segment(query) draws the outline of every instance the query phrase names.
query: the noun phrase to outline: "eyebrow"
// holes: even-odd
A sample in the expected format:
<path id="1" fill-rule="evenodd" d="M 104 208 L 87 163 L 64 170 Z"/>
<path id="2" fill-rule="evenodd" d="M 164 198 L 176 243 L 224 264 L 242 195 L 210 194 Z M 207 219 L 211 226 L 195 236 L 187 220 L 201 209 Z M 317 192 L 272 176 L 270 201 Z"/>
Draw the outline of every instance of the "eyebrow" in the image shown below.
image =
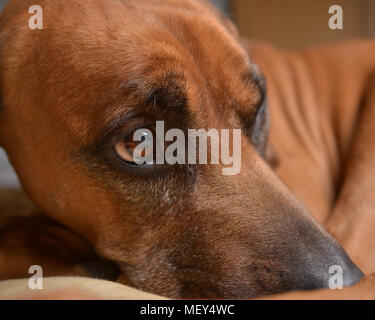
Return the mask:
<path id="1" fill-rule="evenodd" d="M 109 107 L 111 110 L 107 111 L 111 115 L 105 122 L 102 132 L 95 137 L 90 144 L 83 148 L 86 154 L 88 150 L 95 151 L 113 135 L 123 127 L 129 121 L 138 117 L 142 118 L 148 115 L 152 118 L 160 116 L 162 121 L 166 114 L 174 114 L 176 118 L 186 115 L 187 105 L 187 99 L 184 87 L 185 78 L 179 74 L 173 73 L 168 73 L 162 77 L 159 81 L 145 85 L 143 81 L 129 81 L 119 86 L 123 91 L 123 95 L 127 97 L 128 102 Z M 134 105 L 129 105 L 129 102 L 132 98 L 137 101 Z"/>
<path id="2" fill-rule="evenodd" d="M 187 99 L 184 88 L 185 78 L 179 73 L 172 72 L 164 75 L 152 83 L 148 83 L 142 79 L 137 79 L 129 80 L 118 85 L 122 92 L 121 96 L 125 96 L 125 102 L 116 106 L 112 106 L 112 109 L 109 113 L 112 119 L 108 120 L 105 131 L 107 133 L 111 131 L 116 127 L 121 126 L 126 120 L 136 116 L 136 115 L 146 111 L 154 112 L 169 111 L 173 112 L 177 108 L 181 109 L 187 105 Z M 130 105 L 130 100 L 137 101 L 134 105 Z"/>

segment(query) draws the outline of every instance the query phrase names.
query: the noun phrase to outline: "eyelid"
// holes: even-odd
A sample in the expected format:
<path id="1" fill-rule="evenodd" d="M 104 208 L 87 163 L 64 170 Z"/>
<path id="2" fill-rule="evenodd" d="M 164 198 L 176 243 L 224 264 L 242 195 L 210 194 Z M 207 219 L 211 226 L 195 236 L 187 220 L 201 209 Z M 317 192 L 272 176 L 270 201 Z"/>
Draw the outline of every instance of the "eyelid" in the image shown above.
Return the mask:
<path id="1" fill-rule="evenodd" d="M 151 117 L 148 109 L 151 105 L 154 110 L 154 103 L 153 99 L 156 95 L 159 89 L 154 88 L 145 94 L 143 94 L 143 97 L 138 100 L 141 101 L 130 108 L 125 112 L 123 112 L 114 119 L 112 119 L 103 134 L 104 138 L 103 141 L 107 137 L 112 136 L 123 129 L 126 126 L 131 126 L 135 127 L 139 124 L 146 123 L 145 116 Z"/>
<path id="2" fill-rule="evenodd" d="M 114 129 L 110 134 L 112 142 L 112 144 L 114 144 L 119 141 L 128 137 L 138 130 L 141 129 L 148 129 L 152 131 L 154 130 L 155 125 L 155 121 L 147 120 L 143 118 L 133 118 L 135 119 L 130 119 L 126 122 Z"/>

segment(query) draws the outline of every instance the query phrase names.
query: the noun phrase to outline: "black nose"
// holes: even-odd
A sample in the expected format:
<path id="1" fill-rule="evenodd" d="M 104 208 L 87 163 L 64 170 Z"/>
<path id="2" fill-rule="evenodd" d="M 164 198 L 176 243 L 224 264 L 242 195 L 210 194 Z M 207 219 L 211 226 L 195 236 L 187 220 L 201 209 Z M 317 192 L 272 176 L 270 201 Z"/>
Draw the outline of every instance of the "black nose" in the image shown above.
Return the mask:
<path id="1" fill-rule="evenodd" d="M 353 265 L 344 270 L 344 279 L 343 286 L 346 287 L 351 286 L 359 282 L 364 276 L 364 275 L 360 269 L 352 262 L 350 263 Z"/>
<path id="2" fill-rule="evenodd" d="M 299 259 L 301 262 L 298 267 L 298 275 L 294 285 L 297 286 L 293 289 L 306 289 L 329 288 L 334 289 L 351 286 L 357 283 L 364 276 L 360 269 L 355 265 L 346 252 L 329 234 L 321 230 L 316 230 L 316 233 L 310 229 L 307 239 L 299 247 L 303 249 L 304 253 L 300 251 Z"/>
<path id="3" fill-rule="evenodd" d="M 323 252 L 318 259 L 311 260 L 307 260 L 308 267 L 302 272 L 301 282 L 297 284 L 298 289 L 310 289 L 327 288 L 336 289 L 351 286 L 355 284 L 362 279 L 364 275 L 358 267 L 354 264 L 342 247 L 337 247 L 335 251 L 331 247 L 328 251 L 331 255 L 327 255 Z"/>

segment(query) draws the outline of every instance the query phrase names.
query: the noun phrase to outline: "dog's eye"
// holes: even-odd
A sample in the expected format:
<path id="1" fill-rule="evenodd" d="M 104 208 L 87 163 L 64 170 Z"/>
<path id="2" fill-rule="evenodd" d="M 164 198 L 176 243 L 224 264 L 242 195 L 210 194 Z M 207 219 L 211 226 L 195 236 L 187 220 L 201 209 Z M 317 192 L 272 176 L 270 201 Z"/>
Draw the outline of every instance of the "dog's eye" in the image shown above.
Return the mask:
<path id="1" fill-rule="evenodd" d="M 155 135 L 153 131 L 149 129 L 144 128 L 133 131 L 115 144 L 114 149 L 118 157 L 125 162 L 131 165 L 150 165 L 154 164 L 154 157 Z"/>

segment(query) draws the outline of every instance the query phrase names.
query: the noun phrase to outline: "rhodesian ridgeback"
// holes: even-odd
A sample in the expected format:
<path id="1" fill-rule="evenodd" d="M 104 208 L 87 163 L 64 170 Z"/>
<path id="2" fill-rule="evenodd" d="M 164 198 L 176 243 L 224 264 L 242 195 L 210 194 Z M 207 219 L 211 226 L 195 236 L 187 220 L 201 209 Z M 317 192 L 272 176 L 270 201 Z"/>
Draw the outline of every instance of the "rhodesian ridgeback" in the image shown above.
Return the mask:
<path id="1" fill-rule="evenodd" d="M 231 22 L 207 3 L 196 0 L 106 0 L 39 0 L 38 4 L 43 10 L 43 29 L 31 29 L 29 9 L 36 1 L 12 0 L 0 18 L 0 57 L 1 77 L 0 144 L 5 148 L 25 190 L 38 208 L 40 215 L 9 219 L 3 224 L 0 240 L 1 257 L 8 260 L 0 269 L 0 279 L 26 278 L 30 264 L 41 265 L 46 276 L 76 275 L 106 278 L 147 292 L 169 297 L 198 298 L 245 298 L 268 295 L 287 291 L 328 288 L 331 266 L 341 267 L 344 287 L 356 284 L 365 275 L 375 272 L 374 230 L 375 112 L 375 41 L 356 42 L 293 52 L 281 51 L 266 44 L 243 40 Z M 134 131 L 142 127 L 153 133 L 156 121 L 164 121 L 167 128 L 190 129 L 241 129 L 241 171 L 235 175 L 222 175 L 223 164 L 158 164 L 151 162 L 139 166 L 134 159 Z M 370 277 L 352 288 L 375 288 Z"/>

